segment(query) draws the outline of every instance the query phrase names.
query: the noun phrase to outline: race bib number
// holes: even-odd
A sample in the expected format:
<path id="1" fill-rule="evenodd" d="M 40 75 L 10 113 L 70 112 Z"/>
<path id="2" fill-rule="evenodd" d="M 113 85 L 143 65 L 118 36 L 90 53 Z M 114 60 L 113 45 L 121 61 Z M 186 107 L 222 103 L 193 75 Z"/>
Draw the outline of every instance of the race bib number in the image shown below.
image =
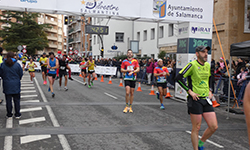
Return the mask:
<path id="1" fill-rule="evenodd" d="M 134 66 L 127 66 L 127 70 L 130 70 L 134 71 Z"/>
<path id="2" fill-rule="evenodd" d="M 95 70 L 90 70 L 88 71 L 93 72 Z"/>
<path id="3" fill-rule="evenodd" d="M 50 71 L 55 71 L 55 69 L 50 69 Z"/>
<path id="4" fill-rule="evenodd" d="M 30 66 L 29 69 L 29 70 L 33 70 L 35 68 Z"/>
<path id="5" fill-rule="evenodd" d="M 161 83 L 165 83 L 166 82 L 166 78 L 164 77 L 158 77 L 158 82 Z"/>
<path id="6" fill-rule="evenodd" d="M 25 58 L 23 58 L 23 61 L 25 61 Z"/>
<path id="7" fill-rule="evenodd" d="M 65 70 L 65 66 L 61 66 L 60 68 L 61 70 Z"/>
<path id="8" fill-rule="evenodd" d="M 44 61 L 40 61 L 44 64 L 46 62 Z"/>

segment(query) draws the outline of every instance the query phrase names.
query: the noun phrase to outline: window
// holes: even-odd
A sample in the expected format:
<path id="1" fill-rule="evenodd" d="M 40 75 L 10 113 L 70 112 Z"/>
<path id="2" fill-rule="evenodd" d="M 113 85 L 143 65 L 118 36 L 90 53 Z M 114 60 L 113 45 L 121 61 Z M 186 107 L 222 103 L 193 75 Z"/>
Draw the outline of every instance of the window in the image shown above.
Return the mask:
<path id="1" fill-rule="evenodd" d="M 58 19 L 58 22 L 61 23 L 63 21 L 60 19 Z"/>
<path id="2" fill-rule="evenodd" d="M 174 30 L 174 25 L 173 24 L 169 24 L 169 32 L 168 36 L 170 37 L 173 36 Z"/>
<path id="3" fill-rule="evenodd" d="M 62 43 L 60 42 L 57 44 L 62 45 Z"/>
<path id="4" fill-rule="evenodd" d="M 116 33 L 115 36 L 116 36 L 115 39 L 116 37 L 116 42 L 124 42 L 124 33 Z"/>
<path id="5" fill-rule="evenodd" d="M 100 42 L 100 38 L 101 37 L 97 36 L 97 44 L 101 43 Z"/>
<path id="6" fill-rule="evenodd" d="M 60 28 L 59 26 L 58 30 L 62 30 L 61 26 Z"/>
<path id="7" fill-rule="evenodd" d="M 59 34 L 59 38 L 62 38 L 61 34 L 60 36 Z"/>
<path id="8" fill-rule="evenodd" d="M 155 38 L 155 29 L 153 27 L 151 30 L 151 40 L 154 40 Z"/>
<path id="9" fill-rule="evenodd" d="M 164 36 L 164 28 L 165 27 L 161 26 L 159 28 L 159 38 L 163 38 Z"/>
<path id="10" fill-rule="evenodd" d="M 51 21 L 54 21 L 54 18 L 51 18 Z"/>
<path id="11" fill-rule="evenodd" d="M 39 17 L 43 18 L 45 16 L 42 15 Z"/>
<path id="12" fill-rule="evenodd" d="M 137 32 L 137 40 L 140 41 L 140 32 Z"/>
<path id="13" fill-rule="evenodd" d="M 48 16 L 46 16 L 45 19 L 48 19 Z"/>
<path id="14" fill-rule="evenodd" d="M 143 40 L 146 41 L 147 39 L 147 30 L 144 30 Z"/>
<path id="15" fill-rule="evenodd" d="M 94 36 L 94 46 L 96 43 L 96 36 Z"/>

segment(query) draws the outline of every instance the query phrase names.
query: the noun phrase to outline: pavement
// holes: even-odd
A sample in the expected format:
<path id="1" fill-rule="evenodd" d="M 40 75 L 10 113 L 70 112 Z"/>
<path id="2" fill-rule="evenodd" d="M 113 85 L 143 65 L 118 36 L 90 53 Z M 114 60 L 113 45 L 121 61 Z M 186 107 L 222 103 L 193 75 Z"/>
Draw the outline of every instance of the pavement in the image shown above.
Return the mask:
<path id="1" fill-rule="evenodd" d="M 54 86 L 55 98 L 52 98 L 51 94 L 48 90 L 48 85 L 43 85 L 42 80 L 41 73 L 36 73 L 36 77 L 33 83 L 30 82 L 28 73 L 26 72 L 22 80 L 21 105 L 22 118 L 18 120 L 14 118 L 6 119 L 5 100 L 0 106 L 0 150 L 4 149 L 9 150 L 94 150 L 118 150 L 122 149 L 137 150 L 191 150 L 192 146 L 190 136 L 191 126 L 191 122 L 187 111 L 186 102 L 182 100 L 173 98 L 169 99 L 164 99 L 165 110 L 160 110 L 160 103 L 156 96 L 149 95 L 151 87 L 143 84 L 141 85 L 142 92 L 135 92 L 133 107 L 134 113 L 129 113 L 125 114 L 122 112 L 125 106 L 125 87 L 119 87 L 120 79 L 112 79 L 112 84 L 108 84 L 109 79 L 104 77 L 104 83 L 101 83 L 99 78 L 90 89 L 83 85 L 82 77 L 76 76 L 72 76 L 75 81 L 68 81 L 68 91 L 58 89 L 59 85 L 56 79 Z M 245 122 L 245 116 L 230 113 L 230 119 L 227 119 L 226 105 L 214 109 L 217 115 L 219 127 L 215 133 L 204 145 L 207 150 L 220 150 L 224 149 L 229 150 L 248 150 L 248 145 L 247 130 Z M 200 132 L 201 136 L 207 126 L 203 119 Z M 171 95 L 174 95 L 174 91 L 170 90 Z"/>

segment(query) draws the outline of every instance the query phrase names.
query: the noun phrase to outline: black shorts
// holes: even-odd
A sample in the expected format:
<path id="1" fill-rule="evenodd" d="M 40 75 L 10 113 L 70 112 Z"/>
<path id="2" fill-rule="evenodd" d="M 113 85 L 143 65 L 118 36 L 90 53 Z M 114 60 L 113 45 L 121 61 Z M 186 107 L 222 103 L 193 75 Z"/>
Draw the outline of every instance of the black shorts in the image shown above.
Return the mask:
<path id="1" fill-rule="evenodd" d="M 136 82 L 137 81 L 125 80 L 124 79 L 125 83 L 125 87 L 128 86 L 131 88 L 135 88 Z"/>
<path id="2" fill-rule="evenodd" d="M 41 66 L 42 73 L 43 71 L 46 75 L 47 71 L 47 67 L 43 66 Z"/>
<path id="3" fill-rule="evenodd" d="M 56 76 L 56 74 L 52 74 L 48 73 L 47 75 L 52 77 L 54 80 Z"/>
<path id="4" fill-rule="evenodd" d="M 65 70 L 66 71 L 59 70 L 59 77 L 62 78 L 62 76 L 67 76 L 67 71 Z"/>
<path id="5" fill-rule="evenodd" d="M 29 71 L 29 73 L 34 72 L 36 71 Z"/>
<path id="6" fill-rule="evenodd" d="M 191 96 L 188 96 L 188 104 L 187 102 L 188 110 L 188 114 L 202 114 L 206 112 L 214 112 L 214 110 L 213 106 L 209 104 L 205 98 L 201 98 L 198 100 L 197 101 L 193 100 Z"/>
<path id="7" fill-rule="evenodd" d="M 86 69 L 81 69 L 81 72 L 84 72 L 86 75 Z"/>
<path id="8" fill-rule="evenodd" d="M 26 65 L 26 62 L 22 62 L 22 64 Z"/>
<path id="9" fill-rule="evenodd" d="M 157 87 L 162 87 L 164 89 L 168 88 L 167 87 L 167 83 L 157 83 Z"/>
<path id="10" fill-rule="evenodd" d="M 89 74 L 91 74 L 95 73 L 95 71 L 88 71 Z"/>

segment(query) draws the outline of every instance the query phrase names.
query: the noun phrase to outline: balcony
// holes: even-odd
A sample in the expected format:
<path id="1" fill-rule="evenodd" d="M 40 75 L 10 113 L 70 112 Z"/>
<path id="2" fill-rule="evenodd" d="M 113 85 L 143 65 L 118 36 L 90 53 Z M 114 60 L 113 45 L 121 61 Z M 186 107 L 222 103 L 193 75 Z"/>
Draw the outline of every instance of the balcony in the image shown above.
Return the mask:
<path id="1" fill-rule="evenodd" d="M 52 28 L 50 29 L 46 29 L 47 32 L 50 32 L 57 33 L 57 30 Z"/>
<path id="2" fill-rule="evenodd" d="M 69 38 L 68 41 L 68 43 L 72 43 L 74 40 L 74 38 Z"/>
<path id="3" fill-rule="evenodd" d="M 61 50 L 62 50 L 62 45 L 58 45 L 58 49 Z"/>
<path id="4" fill-rule="evenodd" d="M 62 44 L 63 40 L 63 39 L 59 37 L 58 38 L 58 42 L 61 42 Z"/>
<path id="5" fill-rule="evenodd" d="M 81 31 L 81 26 L 79 25 L 80 26 L 76 26 L 75 29 L 76 32 Z"/>
<path id="6" fill-rule="evenodd" d="M 57 18 L 57 15 L 55 14 L 47 14 L 45 15 L 51 16 L 55 18 Z"/>
<path id="7" fill-rule="evenodd" d="M 75 42 L 78 43 L 82 42 L 81 41 L 80 37 L 76 37 L 78 38 L 75 38 Z"/>
<path id="8" fill-rule="evenodd" d="M 50 21 L 52 20 L 45 19 L 45 23 L 52 24 L 53 25 L 57 25 L 57 22 L 55 21 Z"/>
<path id="9" fill-rule="evenodd" d="M 63 35 L 63 34 L 62 30 L 58 30 L 58 34 Z"/>
<path id="10" fill-rule="evenodd" d="M 51 36 L 47 36 L 48 40 L 52 40 L 57 41 L 57 37 Z"/>
<path id="11" fill-rule="evenodd" d="M 49 48 L 57 48 L 57 45 L 55 44 L 49 44 Z"/>
<path id="12" fill-rule="evenodd" d="M 74 30 L 74 28 L 71 28 L 68 32 L 70 35 Z"/>

